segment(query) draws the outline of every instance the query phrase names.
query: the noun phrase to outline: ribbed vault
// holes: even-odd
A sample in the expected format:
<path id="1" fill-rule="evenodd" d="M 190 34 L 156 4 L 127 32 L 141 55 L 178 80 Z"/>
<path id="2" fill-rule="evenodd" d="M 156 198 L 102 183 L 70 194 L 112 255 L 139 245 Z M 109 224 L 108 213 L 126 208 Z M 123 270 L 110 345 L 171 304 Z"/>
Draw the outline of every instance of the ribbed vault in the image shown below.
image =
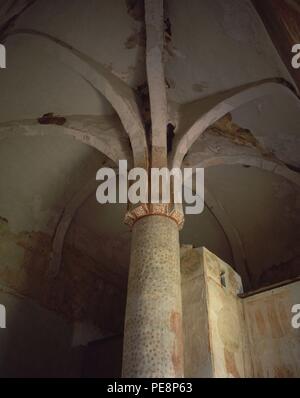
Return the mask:
<path id="1" fill-rule="evenodd" d="M 270 176 L 270 185 L 287 180 L 294 188 L 297 196 L 299 181 L 298 145 L 293 145 L 300 119 L 298 94 L 293 81 L 279 57 L 254 9 L 249 6 L 238 5 L 245 21 L 242 27 L 230 11 L 230 4 L 220 6 L 219 1 L 212 7 L 208 1 L 200 2 L 189 0 L 186 8 L 179 2 L 156 0 L 136 1 L 120 1 L 113 5 L 108 2 L 101 6 L 92 0 L 83 15 L 87 31 L 84 36 L 76 31 L 76 23 L 70 18 L 65 26 L 61 14 L 80 17 L 82 2 L 47 4 L 43 1 L 7 2 L 7 6 L 0 9 L 0 36 L 12 58 L 7 70 L 0 73 L 0 84 L 6 93 L 1 101 L 0 120 L 0 139 L 13 145 L 17 137 L 57 137 L 66 135 L 99 151 L 108 162 L 117 163 L 119 159 L 127 159 L 129 164 L 146 168 L 152 166 L 222 168 L 226 165 L 264 170 L 274 175 L 274 182 Z M 234 264 L 249 286 L 255 282 L 260 267 L 246 257 L 254 240 L 236 226 L 237 221 L 230 213 L 221 193 L 215 194 L 214 184 L 207 184 L 206 204 L 217 220 L 216 235 L 223 234 L 224 252 L 232 251 Z M 90 174 L 85 184 L 79 184 L 62 206 L 58 201 L 57 225 L 52 231 L 51 271 L 56 275 L 61 263 L 64 243 L 70 228 L 93 195 L 97 184 Z M 247 43 L 256 69 L 246 68 L 245 60 L 235 55 L 233 60 L 224 57 L 215 64 L 215 75 L 211 72 L 214 68 L 208 47 L 214 48 L 216 43 L 237 55 L 240 43 Z M 42 88 L 39 104 L 34 103 L 29 92 L 21 92 L 21 80 L 33 80 L 36 74 Z M 187 25 L 194 14 L 201 15 L 206 11 L 208 18 L 195 26 L 193 35 Z M 263 128 L 259 131 L 240 123 L 246 113 L 252 114 L 256 110 L 252 121 Z M 266 118 L 261 103 L 269 103 L 269 113 L 274 108 L 272 126 Z M 201 229 L 201 217 L 196 226 L 190 227 L 195 236 Z M 298 206 L 286 203 L 291 212 L 296 212 Z M 233 173 L 231 182 L 233 196 L 236 183 Z M 225 119 L 231 117 L 231 134 Z M 273 126 L 281 123 L 282 128 L 273 132 Z M 33 62 L 24 59 L 27 50 Z M 276 149 L 285 144 L 285 154 Z M 40 57 L 46 60 L 44 65 L 38 65 Z M 17 63 L 24 60 L 22 72 Z M 99 224 L 99 235 L 106 234 Z M 73 87 L 70 91 L 66 90 L 65 83 Z M 264 47 L 266 55 L 258 56 Z M 235 68 L 241 62 L 238 74 Z M 275 265 L 272 257 L 269 266 Z M 255 27 L 255 42 L 252 36 Z M 270 145 L 270 135 L 274 145 Z M 287 116 L 288 106 L 291 113 Z M 207 36 L 207 41 L 200 40 Z"/>

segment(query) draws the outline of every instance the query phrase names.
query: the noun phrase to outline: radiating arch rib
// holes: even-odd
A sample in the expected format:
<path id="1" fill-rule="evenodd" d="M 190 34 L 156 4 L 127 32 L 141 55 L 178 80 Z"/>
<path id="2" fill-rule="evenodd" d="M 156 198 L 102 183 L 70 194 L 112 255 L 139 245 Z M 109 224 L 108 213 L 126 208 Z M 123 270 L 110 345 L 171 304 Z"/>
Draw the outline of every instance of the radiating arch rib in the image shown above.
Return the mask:
<path id="1" fill-rule="evenodd" d="M 248 155 L 242 154 L 244 155 L 215 155 L 193 163 L 189 163 L 189 167 L 193 167 L 194 171 L 197 167 L 202 168 L 206 168 L 215 166 L 230 165 L 245 165 L 258 168 L 282 176 L 292 183 L 300 187 L 300 174 L 291 170 L 280 162 L 271 159 L 267 159 L 261 156 Z M 226 211 L 220 202 L 216 200 L 207 187 L 205 188 L 205 202 L 209 207 L 213 207 L 213 213 L 221 224 L 230 243 L 232 250 L 235 265 L 239 273 L 244 276 L 244 283 L 246 288 L 250 288 L 252 284 L 249 271 L 247 264 L 247 258 L 242 240 L 239 232 L 232 222 Z"/>
<path id="2" fill-rule="evenodd" d="M 0 123 L 0 140 L 20 135 L 29 136 L 44 136 L 58 133 L 71 136 L 75 139 L 96 149 L 105 155 L 114 162 L 117 163 L 119 159 L 126 159 L 132 166 L 132 156 L 130 147 L 126 139 L 126 135 L 122 135 L 122 125 L 118 126 L 118 123 L 112 124 L 108 134 L 101 130 L 99 117 L 83 115 L 85 116 L 68 116 L 65 121 L 64 125 L 50 124 L 44 125 L 33 119 L 22 120 L 5 123 Z"/>
<path id="3" fill-rule="evenodd" d="M 207 186 L 205 192 L 205 202 L 216 219 L 221 226 L 228 240 L 232 253 L 234 263 L 237 271 L 243 278 L 243 282 L 244 288 L 252 288 L 252 283 L 247 263 L 247 259 L 244 246 L 239 232 L 232 222 L 230 217 L 220 202 L 215 198 Z"/>
<path id="4" fill-rule="evenodd" d="M 167 119 L 168 119 L 166 86 L 165 82 L 163 56 L 164 48 L 164 11 L 163 0 L 145 0 L 145 18 L 147 38 L 146 45 L 146 67 L 149 92 L 151 116 L 152 135 L 151 136 L 152 150 L 151 161 L 152 167 L 166 167 L 167 163 Z"/>
<path id="5" fill-rule="evenodd" d="M 92 179 L 81 189 L 75 195 L 70 201 L 65 208 L 58 224 L 53 241 L 52 248 L 50 255 L 48 273 L 48 277 L 56 277 L 60 270 L 62 259 L 63 248 L 66 235 L 69 229 L 73 219 L 76 215 L 77 211 L 86 201 L 90 197 L 95 194 L 98 184 L 96 180 Z M 114 169 L 117 176 L 118 174 L 118 169 Z"/>
<path id="6" fill-rule="evenodd" d="M 139 109 L 136 100 L 134 91 L 129 86 L 99 63 L 74 48 L 68 44 L 48 34 L 39 31 L 27 29 L 21 29 L 10 32 L 5 39 L 14 35 L 26 35 L 37 36 L 56 44 L 57 46 L 51 50 L 51 54 L 55 56 L 55 50 L 58 50 L 57 59 L 65 63 L 80 75 L 87 81 L 108 100 L 117 113 L 126 131 L 129 136 L 132 148 L 135 166 L 148 168 L 148 152 L 145 132 Z"/>
<path id="7" fill-rule="evenodd" d="M 47 125 L 41 125 L 35 120 L 27 120 L 0 124 L 0 140 L 20 135 L 31 136 L 43 136 L 58 133 L 71 136 L 77 140 L 98 150 L 115 163 L 121 160 L 127 160 L 130 168 L 133 162 L 131 150 L 127 141 L 121 133 L 123 126 L 112 126 L 109 130 L 109 134 L 101 133 L 101 127 L 99 121 L 99 117 L 91 116 L 69 116 L 63 126 L 53 124 Z M 73 219 L 78 209 L 96 190 L 97 184 L 96 179 L 92 179 L 75 195 L 65 207 L 56 229 L 53 240 L 49 263 L 48 276 L 55 277 L 58 273 L 60 268 L 65 237 Z"/>
<path id="8" fill-rule="evenodd" d="M 200 116 L 193 116 L 191 111 L 190 113 L 190 117 L 183 129 L 177 134 L 175 149 L 173 154 L 172 163 L 172 167 L 181 167 L 184 157 L 195 142 L 208 127 L 228 113 L 256 99 L 271 95 L 280 95 L 284 92 L 296 99 L 299 100 L 297 96 L 287 83 L 286 83 L 281 79 L 271 79 L 247 85 L 230 91 L 220 95 Z M 197 109 L 197 101 L 188 106 L 191 108 Z M 187 113 L 189 113 L 189 109 L 187 109 Z"/>
<path id="9" fill-rule="evenodd" d="M 300 174 L 290 169 L 282 163 L 271 159 L 267 159 L 262 156 L 254 156 L 242 154 L 243 155 L 225 155 L 215 156 L 209 157 L 189 165 L 191 167 L 194 169 L 199 168 L 206 168 L 215 166 L 230 165 L 241 165 L 255 167 L 267 171 L 271 172 L 275 174 L 283 177 L 292 183 L 300 187 Z"/>
<path id="10" fill-rule="evenodd" d="M 52 245 L 52 250 L 50 254 L 49 261 L 49 266 L 47 274 L 50 277 L 55 278 L 58 274 L 60 270 L 61 265 L 63 248 L 66 235 L 68 231 L 72 221 L 77 211 L 81 206 L 96 190 L 96 180 L 91 180 L 80 190 L 77 193 L 66 206 L 63 212 L 57 227 L 55 233 Z"/>

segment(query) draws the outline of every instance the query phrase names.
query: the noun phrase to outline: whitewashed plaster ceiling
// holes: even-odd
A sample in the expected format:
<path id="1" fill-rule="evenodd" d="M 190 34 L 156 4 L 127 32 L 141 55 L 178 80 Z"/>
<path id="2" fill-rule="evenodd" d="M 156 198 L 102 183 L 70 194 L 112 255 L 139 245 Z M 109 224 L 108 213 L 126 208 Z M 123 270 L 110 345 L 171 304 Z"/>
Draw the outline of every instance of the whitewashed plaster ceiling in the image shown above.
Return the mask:
<path id="1" fill-rule="evenodd" d="M 182 243 L 206 246 L 238 269 L 248 287 L 255 287 L 267 281 L 268 270 L 292 265 L 299 260 L 299 233 L 300 105 L 293 82 L 250 1 L 225 0 L 169 0 L 164 3 L 164 31 L 149 24 L 159 19 L 155 13 L 145 20 L 143 2 L 132 0 L 14 1 L 0 1 L 0 41 L 5 43 L 7 51 L 7 69 L 0 71 L 0 216 L 8 220 L 11 231 L 41 230 L 53 236 L 55 244 L 53 272 L 59 272 L 62 246 L 66 239 L 103 262 L 125 279 L 128 265 L 130 233 L 123 224 L 124 206 L 100 206 L 95 199 L 95 172 L 102 164 L 113 165 L 120 159 L 128 159 L 131 164 L 146 165 L 148 161 L 147 150 L 147 116 L 149 105 L 145 99 L 145 86 L 150 94 L 152 124 L 172 123 L 175 135 L 168 157 L 169 165 L 206 166 L 206 207 L 203 214 L 187 218 L 181 237 Z M 152 139 L 159 144 L 166 142 L 165 129 L 156 128 Z M 164 57 L 156 56 L 146 44 L 146 31 L 154 47 L 162 51 Z M 154 2 L 148 1 L 150 9 L 155 10 Z M 61 232 L 55 241 L 55 231 Z M 43 123 L 48 113 L 48 123 Z"/>

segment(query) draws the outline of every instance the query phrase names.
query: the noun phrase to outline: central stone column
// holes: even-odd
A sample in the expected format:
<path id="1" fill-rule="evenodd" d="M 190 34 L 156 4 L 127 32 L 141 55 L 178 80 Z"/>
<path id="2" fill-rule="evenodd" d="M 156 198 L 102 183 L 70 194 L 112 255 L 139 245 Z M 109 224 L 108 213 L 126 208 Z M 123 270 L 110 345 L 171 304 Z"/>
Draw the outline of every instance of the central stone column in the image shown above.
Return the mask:
<path id="1" fill-rule="evenodd" d="M 143 205 L 128 214 L 129 223 L 133 224 L 133 229 L 127 299 L 126 315 L 124 336 L 123 365 L 122 377 L 166 378 L 183 377 L 183 357 L 182 324 L 180 264 L 179 241 L 179 226 L 182 221 L 180 213 L 170 209 L 169 205 Z"/>

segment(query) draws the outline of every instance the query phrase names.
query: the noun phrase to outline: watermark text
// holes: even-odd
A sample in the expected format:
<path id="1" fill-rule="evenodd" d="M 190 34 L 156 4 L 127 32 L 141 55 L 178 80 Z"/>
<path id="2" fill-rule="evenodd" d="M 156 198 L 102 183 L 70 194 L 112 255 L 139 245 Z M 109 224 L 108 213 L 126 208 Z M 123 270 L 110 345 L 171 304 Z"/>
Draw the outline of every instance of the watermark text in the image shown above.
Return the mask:
<path id="1" fill-rule="evenodd" d="M 0 44 L 0 69 L 5 69 L 6 67 L 6 49 L 4 45 Z"/>
<path id="2" fill-rule="evenodd" d="M 6 311 L 5 306 L 0 304 L 0 330 L 2 327 L 2 329 L 6 328 Z"/>
<path id="3" fill-rule="evenodd" d="M 296 304 L 294 305 L 293 306 L 291 312 L 296 315 L 293 315 L 291 323 L 293 328 L 295 329 L 299 329 L 300 327 L 300 304 Z"/>
<path id="4" fill-rule="evenodd" d="M 144 168 L 133 168 L 128 173 L 127 160 L 120 160 L 118 173 L 119 181 L 117 185 L 117 174 L 115 170 L 110 168 L 102 168 L 98 170 L 96 177 L 96 181 L 103 181 L 98 187 L 96 193 L 96 198 L 99 204 L 112 203 L 127 203 L 129 202 L 133 204 L 146 203 L 158 204 L 159 203 L 167 204 L 171 202 L 177 204 L 185 204 L 185 210 L 186 214 L 200 214 L 204 209 L 204 168 L 185 168 L 182 170 L 178 168 L 169 169 L 167 168 L 152 168 L 149 173 Z"/>
<path id="5" fill-rule="evenodd" d="M 292 48 L 292 53 L 295 54 L 292 58 L 292 67 L 295 69 L 299 69 L 300 67 L 300 44 L 295 44 Z"/>

